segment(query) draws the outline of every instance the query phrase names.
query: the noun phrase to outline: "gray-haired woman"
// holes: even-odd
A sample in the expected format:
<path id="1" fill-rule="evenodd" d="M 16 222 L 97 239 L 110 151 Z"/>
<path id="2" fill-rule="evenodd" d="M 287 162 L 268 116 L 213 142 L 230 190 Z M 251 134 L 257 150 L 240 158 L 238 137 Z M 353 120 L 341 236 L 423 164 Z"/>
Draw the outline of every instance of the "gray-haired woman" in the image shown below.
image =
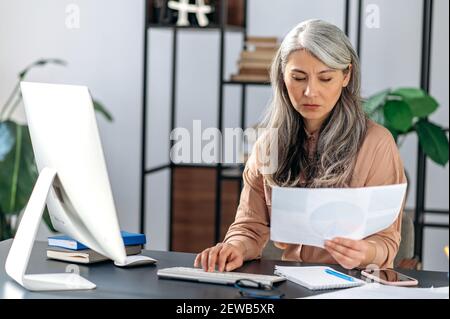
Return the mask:
<path id="1" fill-rule="evenodd" d="M 259 258 L 269 238 L 271 205 L 271 186 L 326 187 L 360 187 L 406 183 L 403 166 L 395 141 L 387 129 L 367 119 L 362 109 L 360 94 L 360 69 L 357 55 L 345 34 L 336 26 L 320 20 L 308 20 L 298 25 L 285 37 L 272 64 L 271 79 L 274 95 L 267 117 L 263 123 L 264 127 L 278 129 L 278 168 L 269 174 L 263 172 L 257 145 L 247 163 L 243 174 L 244 184 L 235 221 L 230 227 L 223 242 L 196 255 L 195 266 L 208 270 L 231 271 L 241 266 L 244 261 Z M 374 264 L 380 267 L 392 267 L 400 242 L 400 230 L 402 211 L 396 221 L 388 228 L 361 240 L 337 238 L 325 242 L 325 249 L 303 245 L 276 243 L 283 251 L 283 259 L 315 263 L 337 263 L 348 269 Z"/>

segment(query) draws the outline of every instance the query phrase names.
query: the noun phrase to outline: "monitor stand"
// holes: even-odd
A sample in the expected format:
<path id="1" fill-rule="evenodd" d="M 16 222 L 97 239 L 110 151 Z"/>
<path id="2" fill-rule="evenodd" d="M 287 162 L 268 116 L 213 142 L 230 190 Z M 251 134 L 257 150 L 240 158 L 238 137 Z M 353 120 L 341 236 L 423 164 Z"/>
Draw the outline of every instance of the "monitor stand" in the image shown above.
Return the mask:
<path id="1" fill-rule="evenodd" d="M 27 205 L 6 260 L 5 268 L 8 275 L 18 283 L 25 288 L 32 291 L 50 291 L 95 289 L 96 285 L 86 279 L 75 273 L 35 274 L 25 274 L 34 242 L 46 203 L 46 199 L 56 176 L 56 170 L 49 168 L 44 168 L 39 175 Z"/>

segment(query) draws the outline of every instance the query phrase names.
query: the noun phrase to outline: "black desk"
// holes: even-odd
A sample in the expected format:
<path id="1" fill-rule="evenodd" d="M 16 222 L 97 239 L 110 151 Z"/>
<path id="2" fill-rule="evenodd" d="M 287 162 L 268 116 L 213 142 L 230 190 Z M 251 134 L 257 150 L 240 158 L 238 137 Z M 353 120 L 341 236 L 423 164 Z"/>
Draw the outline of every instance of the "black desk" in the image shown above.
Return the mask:
<path id="1" fill-rule="evenodd" d="M 97 285 L 97 289 L 84 291 L 42 292 L 31 292 L 26 290 L 9 278 L 5 271 L 4 265 L 12 240 L 7 240 L 0 243 L 0 299 L 5 298 L 87 298 L 91 299 L 100 298 L 146 298 L 183 299 L 228 299 L 241 298 L 235 287 L 174 280 L 158 279 L 156 273 L 158 268 L 163 268 L 177 266 L 183 266 L 192 267 L 195 254 L 154 251 L 146 251 L 142 253 L 158 260 L 158 265 L 126 269 L 115 267 L 111 261 L 87 266 L 79 265 L 80 274 Z M 36 242 L 31 256 L 27 273 L 62 273 L 68 271 L 73 271 L 73 264 L 45 259 L 46 242 Z M 447 273 L 443 272 L 417 271 L 401 271 L 418 279 L 421 287 L 435 287 L 448 286 L 448 280 Z M 239 271 L 252 273 L 273 274 L 274 265 L 302 265 L 299 263 L 268 260 L 247 262 Z M 277 287 L 289 298 L 303 297 L 330 291 L 314 292 L 290 282 L 283 282 Z M 356 271 L 348 272 L 339 267 L 332 266 L 337 269 L 355 276 L 358 276 Z"/>

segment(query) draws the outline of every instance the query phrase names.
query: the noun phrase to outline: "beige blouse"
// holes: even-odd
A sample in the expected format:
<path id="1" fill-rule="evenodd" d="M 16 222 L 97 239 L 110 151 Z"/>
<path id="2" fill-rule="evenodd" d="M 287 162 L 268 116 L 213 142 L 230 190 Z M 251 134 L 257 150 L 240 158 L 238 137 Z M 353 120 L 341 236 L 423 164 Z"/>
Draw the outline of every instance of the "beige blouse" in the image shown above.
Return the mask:
<path id="1" fill-rule="evenodd" d="M 270 229 L 271 199 L 271 189 L 268 185 L 258 169 L 260 165 L 254 150 L 247 163 L 243 175 L 244 184 L 236 216 L 225 237 L 224 242 L 240 245 L 244 248 L 245 253 L 244 260 L 260 258 L 263 249 L 269 239 Z M 360 187 L 386 185 L 405 183 L 406 179 L 402 162 L 395 141 L 387 129 L 369 120 L 367 134 L 358 154 L 352 178 L 349 187 Z M 376 253 L 373 260 L 367 260 L 367 264 L 359 266 L 363 267 L 369 264 L 375 264 L 382 268 L 393 267 L 393 262 L 398 250 L 401 238 L 400 237 L 401 218 L 403 210 L 402 206 L 398 219 L 388 228 L 364 239 L 373 243 L 376 248 Z M 327 251 L 321 248 L 304 245 L 289 244 L 283 254 L 283 260 L 297 261 L 311 263 L 337 263 Z M 308 148 L 314 148 L 316 144 L 317 134 L 308 136 Z"/>

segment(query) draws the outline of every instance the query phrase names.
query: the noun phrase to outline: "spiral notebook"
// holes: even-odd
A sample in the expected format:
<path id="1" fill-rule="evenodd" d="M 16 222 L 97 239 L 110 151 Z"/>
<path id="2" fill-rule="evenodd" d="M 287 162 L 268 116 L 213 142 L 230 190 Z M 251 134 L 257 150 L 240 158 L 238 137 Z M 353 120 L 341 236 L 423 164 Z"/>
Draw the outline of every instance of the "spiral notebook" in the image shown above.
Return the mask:
<path id="1" fill-rule="evenodd" d="M 365 281 L 356 278 L 337 271 L 329 267 L 320 266 L 308 267 L 286 266 L 280 266 L 276 265 L 274 273 L 277 275 L 283 276 L 288 280 L 303 286 L 311 290 L 321 290 L 354 287 L 364 285 Z"/>

